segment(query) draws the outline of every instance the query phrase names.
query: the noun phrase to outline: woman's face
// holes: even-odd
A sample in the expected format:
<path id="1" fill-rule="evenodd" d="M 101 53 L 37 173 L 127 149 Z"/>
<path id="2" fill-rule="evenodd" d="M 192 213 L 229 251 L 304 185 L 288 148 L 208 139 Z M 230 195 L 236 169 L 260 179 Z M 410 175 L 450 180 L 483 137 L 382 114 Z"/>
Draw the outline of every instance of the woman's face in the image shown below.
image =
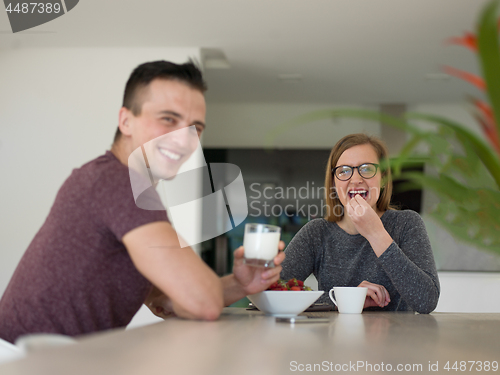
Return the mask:
<path id="1" fill-rule="evenodd" d="M 358 169 L 354 169 L 351 178 L 346 181 L 342 181 L 334 176 L 334 183 L 340 201 L 344 207 L 357 194 L 363 197 L 372 208 L 377 212 L 377 202 L 380 195 L 381 173 L 378 168 L 374 177 L 370 178 L 363 178 L 359 173 Z M 344 166 L 356 167 L 366 163 L 379 164 L 379 160 L 373 147 L 369 143 L 352 147 L 343 152 L 338 161 L 335 167 Z"/>

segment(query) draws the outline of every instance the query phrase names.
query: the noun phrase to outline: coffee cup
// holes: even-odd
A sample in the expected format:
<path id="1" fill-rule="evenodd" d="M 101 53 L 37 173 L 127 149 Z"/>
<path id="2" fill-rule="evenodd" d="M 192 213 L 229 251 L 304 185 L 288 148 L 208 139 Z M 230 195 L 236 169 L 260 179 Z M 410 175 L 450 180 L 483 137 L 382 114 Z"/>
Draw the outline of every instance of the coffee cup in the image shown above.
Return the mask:
<path id="1" fill-rule="evenodd" d="M 329 292 L 329 296 L 333 303 L 337 306 L 339 313 L 353 314 L 357 314 L 362 313 L 363 308 L 368 288 L 364 287 L 333 287 Z M 332 294 L 332 293 L 335 293 L 335 299 Z"/>

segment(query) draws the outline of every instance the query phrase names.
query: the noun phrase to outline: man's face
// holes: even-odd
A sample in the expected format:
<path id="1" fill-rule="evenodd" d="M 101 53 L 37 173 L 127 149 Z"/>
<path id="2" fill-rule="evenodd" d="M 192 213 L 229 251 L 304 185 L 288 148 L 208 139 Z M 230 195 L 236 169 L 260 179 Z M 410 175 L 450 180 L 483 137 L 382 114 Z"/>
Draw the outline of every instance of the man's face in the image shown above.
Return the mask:
<path id="1" fill-rule="evenodd" d="M 198 146 L 200 136 L 205 127 L 206 106 L 203 94 L 199 91 L 191 88 L 184 83 L 172 80 L 155 79 L 145 88 L 141 113 L 136 117 L 129 111 L 127 116 L 133 150 L 143 146 L 147 156 L 147 161 L 155 178 L 169 179 L 174 177 L 182 164 L 188 159 Z"/>

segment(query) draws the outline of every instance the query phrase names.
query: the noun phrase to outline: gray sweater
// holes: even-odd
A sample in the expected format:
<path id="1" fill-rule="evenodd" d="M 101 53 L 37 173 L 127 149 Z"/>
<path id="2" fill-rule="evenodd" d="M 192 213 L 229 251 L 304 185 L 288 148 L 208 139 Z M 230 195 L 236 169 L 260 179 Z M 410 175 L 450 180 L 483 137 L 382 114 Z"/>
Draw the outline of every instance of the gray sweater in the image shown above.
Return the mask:
<path id="1" fill-rule="evenodd" d="M 334 286 L 358 286 L 363 280 L 384 286 L 390 294 L 391 302 L 384 308 L 374 307 L 369 310 L 416 311 L 420 313 L 428 313 L 434 310 L 437 304 L 440 290 L 437 272 L 430 244 L 424 224 L 418 213 L 410 210 L 399 211 L 389 210 L 382 215 L 381 220 L 386 230 L 394 241 L 378 259 L 368 241 L 360 234 L 350 235 L 333 222 L 329 222 L 324 219 L 315 219 L 306 224 L 291 241 L 286 250 L 286 258 L 282 265 L 281 278 L 287 280 L 294 277 L 304 281 L 312 272 L 318 280 L 318 288 L 326 292 L 317 302 L 331 302 L 327 292 Z"/>

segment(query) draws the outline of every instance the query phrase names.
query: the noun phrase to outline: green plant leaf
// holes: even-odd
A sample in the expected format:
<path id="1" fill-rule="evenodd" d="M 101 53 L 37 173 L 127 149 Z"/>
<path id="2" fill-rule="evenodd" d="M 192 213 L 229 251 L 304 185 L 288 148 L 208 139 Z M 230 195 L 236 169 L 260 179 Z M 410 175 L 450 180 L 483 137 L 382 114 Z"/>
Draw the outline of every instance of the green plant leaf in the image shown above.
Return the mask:
<path id="1" fill-rule="evenodd" d="M 476 153 L 490 173 L 500 189 L 500 161 L 497 154 L 491 149 L 491 147 L 480 138 L 470 131 L 461 125 L 453 121 L 438 116 L 425 114 L 409 113 L 406 117 L 413 119 L 419 119 L 428 121 L 448 127 L 454 130 L 460 137 L 456 137 L 463 143 L 465 138 L 469 142 L 475 153 Z"/>
<path id="2" fill-rule="evenodd" d="M 494 0 L 486 5 L 480 17 L 478 33 L 478 49 L 482 72 L 486 84 L 486 88 L 490 103 L 492 107 L 497 128 L 500 135 L 500 48 L 498 36 L 498 9 L 500 4 L 500 0 Z"/>
<path id="3" fill-rule="evenodd" d="M 423 141 L 424 137 L 420 134 L 416 134 L 405 144 L 400 153 L 396 158 L 391 159 L 391 169 L 395 176 L 400 174 L 403 166 L 407 166 L 409 164 L 415 164 L 423 162 L 422 157 L 418 161 L 412 154 L 413 150 Z M 425 161 L 429 161 L 427 157 Z"/>
<path id="4" fill-rule="evenodd" d="M 407 173 L 402 175 L 411 179 L 426 188 L 430 188 L 439 198 L 439 202 L 430 214 L 435 220 L 456 238 L 483 249 L 493 252 L 500 253 L 500 214 L 500 192 L 492 189 L 472 189 L 463 185 L 447 176 L 431 176 L 415 173 Z"/>

